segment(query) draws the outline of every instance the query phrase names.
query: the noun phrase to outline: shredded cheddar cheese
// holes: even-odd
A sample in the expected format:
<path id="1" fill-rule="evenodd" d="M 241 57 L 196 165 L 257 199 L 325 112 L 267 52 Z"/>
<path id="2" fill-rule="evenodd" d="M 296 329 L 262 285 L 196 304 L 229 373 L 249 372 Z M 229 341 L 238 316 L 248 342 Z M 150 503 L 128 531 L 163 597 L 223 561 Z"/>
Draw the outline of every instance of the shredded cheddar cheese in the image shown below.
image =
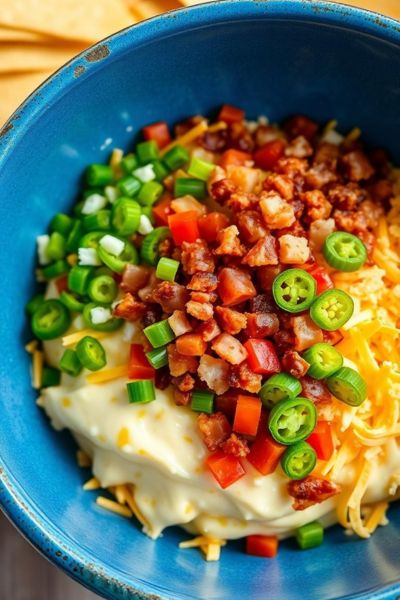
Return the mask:
<path id="1" fill-rule="evenodd" d="M 86 336 L 90 336 L 95 338 L 99 340 L 105 338 L 108 334 L 105 332 L 98 331 L 90 329 L 83 329 L 83 330 L 67 335 L 62 338 L 62 344 L 64 347 L 74 345 L 78 343 L 82 338 Z"/>
<path id="2" fill-rule="evenodd" d="M 128 373 L 128 368 L 126 364 L 113 367 L 108 369 L 104 369 L 97 372 L 92 373 L 86 377 L 87 382 L 91 384 L 99 384 L 103 383 L 122 377 L 126 377 Z"/>
<path id="3" fill-rule="evenodd" d="M 101 487 L 99 482 L 96 477 L 94 477 L 90 479 L 83 485 L 83 489 L 86 491 L 90 491 L 99 489 Z"/>
<path id="4" fill-rule="evenodd" d="M 96 499 L 96 504 L 107 510 L 128 518 L 131 518 L 133 515 L 132 511 L 127 507 L 120 504 L 119 503 L 102 496 L 98 496 Z"/>
<path id="5" fill-rule="evenodd" d="M 82 450 L 78 450 L 76 454 L 77 464 L 78 462 L 79 467 L 83 467 L 82 468 L 91 466 L 92 462 L 90 457 L 87 454 L 87 453 Z"/>
<path id="6" fill-rule="evenodd" d="M 181 136 L 177 138 L 172 142 L 161 150 L 160 153 L 162 156 L 172 148 L 178 145 L 184 146 L 189 144 L 196 140 L 197 138 L 208 130 L 208 125 L 205 119 L 198 124 L 187 132 Z"/>
<path id="7" fill-rule="evenodd" d="M 41 387 L 44 359 L 44 354 L 42 351 L 35 349 L 32 356 L 32 387 L 35 389 L 40 389 Z"/>

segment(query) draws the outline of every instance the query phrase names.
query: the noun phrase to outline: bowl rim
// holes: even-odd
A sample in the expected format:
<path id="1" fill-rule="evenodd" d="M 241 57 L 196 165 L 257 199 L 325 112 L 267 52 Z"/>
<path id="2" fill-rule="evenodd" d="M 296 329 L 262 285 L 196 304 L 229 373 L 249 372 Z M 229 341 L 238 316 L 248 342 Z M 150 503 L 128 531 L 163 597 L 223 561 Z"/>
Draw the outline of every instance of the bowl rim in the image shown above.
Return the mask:
<path id="1" fill-rule="evenodd" d="M 85 78 L 104 66 L 108 60 L 119 58 L 125 53 L 154 40 L 192 28 L 196 29 L 214 23 L 247 19 L 267 18 L 314 22 L 369 34 L 393 44 L 400 45 L 400 22 L 375 12 L 325 0 L 264 0 L 260 3 L 253 0 L 218 0 L 213 2 L 182 8 L 147 19 L 124 29 L 100 41 L 73 58 L 42 83 L 15 111 L 0 130 L 0 172 L 6 166 L 8 157 L 19 140 L 34 122 L 66 93 L 78 78 Z M 120 598 L 126 600 L 163 600 L 162 596 L 155 594 L 151 583 L 135 582 L 134 586 L 118 581 L 118 572 L 104 564 L 99 567 L 93 564 L 88 553 L 75 544 L 66 542 L 62 535 L 30 501 L 29 496 L 8 470 L 0 455 L 0 508 L 18 530 L 42 555 L 77 581 L 94 592 L 106 598 Z M 367 590 L 359 594 L 342 597 L 342 600 L 394 600 L 394 596 L 400 592 L 400 580 L 389 584 L 383 588 Z"/>

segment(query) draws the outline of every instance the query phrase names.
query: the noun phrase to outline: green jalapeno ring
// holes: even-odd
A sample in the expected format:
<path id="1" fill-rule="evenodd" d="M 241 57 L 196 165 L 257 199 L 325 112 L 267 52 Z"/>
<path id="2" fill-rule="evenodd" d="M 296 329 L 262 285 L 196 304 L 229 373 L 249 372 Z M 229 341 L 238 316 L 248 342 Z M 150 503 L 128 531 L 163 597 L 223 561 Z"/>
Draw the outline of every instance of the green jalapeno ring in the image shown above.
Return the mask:
<path id="1" fill-rule="evenodd" d="M 127 264 L 139 264 L 139 256 L 135 247 L 125 239 L 115 235 L 113 236 L 123 241 L 125 245 L 123 250 L 119 256 L 116 256 L 110 253 L 99 244 L 97 251 L 100 260 L 110 269 L 115 272 L 122 273 Z"/>
<path id="2" fill-rule="evenodd" d="M 315 428 L 317 417 L 317 411 L 313 402 L 306 398 L 302 397 L 296 397 L 294 398 L 286 398 L 279 401 L 272 409 L 269 416 L 268 428 L 273 438 L 279 443 L 286 445 L 294 444 L 307 438 Z"/>
<path id="3" fill-rule="evenodd" d="M 365 262 L 367 258 L 367 251 L 365 246 L 359 238 L 349 232 L 339 231 L 329 234 L 324 242 L 323 251 L 325 259 L 334 269 L 345 272 L 352 272 L 358 270 Z"/>
<path id="4" fill-rule="evenodd" d="M 91 310 L 96 307 L 101 305 L 97 303 L 88 303 L 84 307 L 82 315 L 85 326 L 94 330 L 106 332 L 111 332 L 115 331 L 121 327 L 124 322 L 124 320 L 120 318 L 113 317 L 104 323 L 100 323 L 94 324 L 91 317 Z"/>
<path id="5" fill-rule="evenodd" d="M 105 350 L 99 341 L 91 336 L 84 336 L 78 343 L 76 347 L 76 354 L 82 366 L 92 371 L 96 371 L 104 367 L 107 363 Z"/>
<path id="6" fill-rule="evenodd" d="M 261 399 L 264 405 L 265 406 L 270 409 L 279 401 L 285 398 L 292 398 L 299 395 L 302 389 L 301 384 L 298 379 L 297 379 L 288 373 L 281 372 L 273 375 L 267 379 L 262 386 L 259 393 Z"/>
<path id="7" fill-rule="evenodd" d="M 64 334 L 70 326 L 70 314 L 66 307 L 57 299 L 50 299 L 42 302 L 35 311 L 32 316 L 31 323 L 32 330 L 35 336 L 41 340 L 48 340 L 56 338 Z"/>
<path id="8" fill-rule="evenodd" d="M 307 442 L 302 441 L 288 447 L 281 459 L 281 466 L 284 472 L 290 479 L 297 480 L 302 479 L 311 473 L 315 467 L 317 460 L 316 452 Z"/>
<path id="9" fill-rule="evenodd" d="M 343 364 L 343 356 L 331 345 L 325 342 L 321 342 L 315 344 L 306 350 L 302 355 L 303 359 L 310 365 L 306 375 L 318 380 L 326 378 L 336 372 Z"/>
<path id="10" fill-rule="evenodd" d="M 364 402 L 367 396 L 367 385 L 365 381 L 358 372 L 351 368 L 347 367 L 343 367 L 327 378 L 326 383 L 329 390 L 337 399 L 351 406 L 359 406 Z"/>
<path id="11" fill-rule="evenodd" d="M 344 325 L 351 317 L 354 311 L 354 302 L 350 295 L 339 289 L 329 289 L 318 296 L 312 304 L 310 311 L 310 315 L 315 324 L 325 331 L 333 331 L 338 329 Z"/>
<path id="12" fill-rule="evenodd" d="M 277 276 L 273 282 L 272 287 L 273 296 L 276 303 L 281 309 L 291 313 L 296 313 L 304 311 L 310 307 L 315 297 L 316 291 L 316 281 L 309 273 L 302 269 L 293 268 L 285 270 Z"/>

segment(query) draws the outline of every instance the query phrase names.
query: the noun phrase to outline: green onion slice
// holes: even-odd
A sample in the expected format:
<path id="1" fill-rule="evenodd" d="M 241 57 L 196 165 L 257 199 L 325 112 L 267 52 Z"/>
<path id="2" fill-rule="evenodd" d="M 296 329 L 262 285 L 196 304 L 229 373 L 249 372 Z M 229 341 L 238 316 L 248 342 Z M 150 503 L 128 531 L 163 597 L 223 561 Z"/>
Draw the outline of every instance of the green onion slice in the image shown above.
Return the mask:
<path id="1" fill-rule="evenodd" d="M 180 264 L 178 261 L 165 257 L 159 259 L 156 270 L 156 277 L 163 280 L 170 281 L 174 281 Z"/>
<path id="2" fill-rule="evenodd" d="M 66 349 L 63 354 L 60 360 L 59 364 L 60 370 L 73 377 L 78 376 L 82 369 L 82 366 L 79 360 L 77 353 L 71 349 Z"/>
<path id="3" fill-rule="evenodd" d="M 141 404 L 150 402 L 156 400 L 155 390 L 153 380 L 138 380 L 127 383 L 128 398 L 130 403 L 137 404 Z"/>
<path id="4" fill-rule="evenodd" d="M 214 394 L 210 392 L 201 390 L 195 390 L 192 394 L 191 407 L 192 411 L 201 412 L 209 414 L 213 413 L 214 398 Z"/>
<path id="5" fill-rule="evenodd" d="M 367 385 L 365 381 L 358 372 L 351 368 L 347 367 L 342 367 L 332 375 L 328 377 L 326 381 L 329 391 L 337 398 L 343 402 L 351 406 L 359 406 L 364 402 L 367 396 Z"/>
<path id="6" fill-rule="evenodd" d="M 307 372 L 309 376 L 319 380 L 327 377 L 331 375 L 343 365 L 343 357 L 332 345 L 322 342 L 314 345 L 305 351 L 302 355 L 305 361 L 309 363 L 310 366 Z"/>
<path id="7" fill-rule="evenodd" d="M 324 530 L 322 525 L 318 521 L 314 521 L 306 524 L 298 528 L 295 532 L 296 540 L 299 546 L 302 550 L 309 549 L 320 546 L 323 542 L 324 536 Z"/>
<path id="8" fill-rule="evenodd" d="M 159 247 L 160 243 L 170 236 L 170 231 L 168 227 L 156 227 L 153 231 L 146 235 L 142 242 L 141 251 L 141 258 L 143 262 L 149 265 L 154 266 L 156 265 L 159 257 Z"/>
<path id="9" fill-rule="evenodd" d="M 166 345 L 172 341 L 175 337 L 167 319 L 166 319 L 156 323 L 150 325 L 143 330 L 143 332 L 147 338 L 154 348 L 158 348 Z"/>
<path id="10" fill-rule="evenodd" d="M 147 358 L 153 368 L 158 369 L 168 365 L 168 358 L 167 349 L 164 347 L 160 347 L 146 353 Z"/>

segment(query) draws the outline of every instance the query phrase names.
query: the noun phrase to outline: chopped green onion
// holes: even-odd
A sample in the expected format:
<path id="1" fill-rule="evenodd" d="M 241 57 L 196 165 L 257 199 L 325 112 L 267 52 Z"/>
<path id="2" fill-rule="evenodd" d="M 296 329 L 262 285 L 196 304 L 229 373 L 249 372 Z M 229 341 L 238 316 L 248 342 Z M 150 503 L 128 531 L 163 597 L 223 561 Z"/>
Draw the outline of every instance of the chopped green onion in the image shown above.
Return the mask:
<path id="1" fill-rule="evenodd" d="M 190 176 L 200 179 L 207 182 L 211 174 L 214 170 L 216 166 L 212 163 L 203 160 L 197 157 L 193 156 L 190 163 L 189 167 L 187 171 Z"/>
<path id="2" fill-rule="evenodd" d="M 170 170 L 170 171 L 174 171 L 181 167 L 189 161 L 189 155 L 188 151 L 184 147 L 180 145 L 176 145 L 167 152 L 163 157 L 163 161 Z"/>
<path id="3" fill-rule="evenodd" d="M 296 378 L 289 374 L 283 372 L 271 376 L 262 386 L 259 393 L 261 399 L 264 405 L 268 408 L 272 408 L 276 403 L 285 398 L 293 398 L 299 395 L 302 389 L 301 383 Z"/>
<path id="4" fill-rule="evenodd" d="M 64 334 L 70 326 L 70 314 L 66 307 L 58 300 L 53 299 L 43 301 L 32 315 L 31 324 L 32 331 L 37 338 L 41 340 L 47 340 L 56 338 Z"/>
<path id="5" fill-rule="evenodd" d="M 83 225 L 87 231 L 94 231 L 99 230 L 106 231 L 110 229 L 111 211 L 107 209 L 102 209 L 95 213 L 91 214 L 85 216 L 83 220 Z"/>
<path id="6" fill-rule="evenodd" d="M 89 186 L 98 186 L 102 187 L 113 183 L 114 175 L 112 167 L 108 165 L 98 164 L 92 164 L 87 168 L 86 173 L 86 181 Z"/>
<path id="7" fill-rule="evenodd" d="M 57 232 L 53 232 L 50 236 L 49 242 L 46 249 L 46 253 L 49 259 L 55 261 L 64 258 L 66 250 L 66 240 L 63 235 Z"/>
<path id="8" fill-rule="evenodd" d="M 323 543 L 324 535 L 324 530 L 322 526 L 318 521 L 315 521 L 304 525 L 295 530 L 295 534 L 296 540 L 300 548 L 304 550 L 313 548 L 319 546 Z"/>
<path id="9" fill-rule="evenodd" d="M 122 236 L 131 235 L 137 231 L 140 223 L 141 207 L 136 201 L 126 198 L 120 197 L 114 205 L 112 211 L 112 224 L 114 229 Z"/>
<path id="10" fill-rule="evenodd" d="M 214 398 L 214 394 L 210 392 L 201 390 L 196 390 L 192 393 L 191 408 L 193 411 L 211 414 L 213 411 Z"/>
<path id="11" fill-rule="evenodd" d="M 141 206 L 141 211 L 143 216 L 144 215 L 149 219 L 153 226 L 155 221 L 152 206 Z"/>
<path id="12" fill-rule="evenodd" d="M 364 402 L 367 396 L 367 385 L 365 381 L 358 372 L 351 368 L 347 367 L 342 367 L 332 375 L 326 379 L 326 383 L 330 392 L 337 398 L 343 402 L 351 406 L 359 406 Z"/>
<path id="13" fill-rule="evenodd" d="M 158 200 L 162 194 L 164 190 L 163 185 L 156 181 L 149 181 L 144 183 L 140 190 L 138 195 L 138 199 L 141 204 L 146 206 L 150 206 L 154 204 Z"/>
<path id="14" fill-rule="evenodd" d="M 107 275 L 102 275 L 94 278 L 89 282 L 88 289 L 88 294 L 91 299 L 95 302 L 102 304 L 108 304 L 112 302 L 116 297 L 118 293 L 118 287 L 115 281 L 111 276 Z"/>
<path id="15" fill-rule="evenodd" d="M 73 212 L 75 217 L 80 218 L 82 215 L 82 209 L 84 205 L 84 200 L 81 200 L 75 204 L 73 208 Z M 83 194 L 84 198 L 85 196 L 85 191 Z"/>
<path id="16" fill-rule="evenodd" d="M 66 291 L 62 291 L 59 297 L 60 302 L 67 308 L 72 312 L 82 312 L 84 308 L 85 304 L 79 300 L 72 294 Z"/>
<path id="17" fill-rule="evenodd" d="M 96 248 L 78 248 L 78 264 L 82 266 L 100 266 L 101 262 L 98 256 Z"/>
<path id="18" fill-rule="evenodd" d="M 68 287 L 71 291 L 81 295 L 85 295 L 87 291 L 90 279 L 93 275 L 93 268 L 86 266 L 74 265 L 68 275 Z"/>
<path id="19" fill-rule="evenodd" d="M 141 166 L 134 170 L 133 175 L 139 179 L 142 183 L 147 183 L 145 182 L 151 181 L 155 179 L 155 174 L 154 170 L 153 165 L 154 164 L 150 163 L 149 164 Z"/>
<path id="20" fill-rule="evenodd" d="M 323 248 L 324 258 L 330 266 L 337 270 L 347 272 L 352 272 L 357 270 L 364 264 L 367 259 L 367 250 L 363 242 L 357 237 L 350 233 L 342 231 L 330 233 L 325 240 Z"/>
<path id="21" fill-rule="evenodd" d="M 132 174 L 133 170 L 138 166 L 138 162 L 136 157 L 135 154 L 131 153 L 126 155 L 121 159 L 120 166 L 123 172 L 128 175 L 128 174 Z"/>
<path id="22" fill-rule="evenodd" d="M 66 250 L 69 252 L 76 252 L 79 246 L 80 240 L 84 234 L 84 230 L 83 225 L 79 220 L 75 221 L 69 234 L 66 243 Z"/>
<path id="23" fill-rule="evenodd" d="M 158 348 L 164 346 L 172 341 L 175 337 L 167 319 L 161 321 L 148 326 L 143 331 L 147 338 L 154 348 Z"/>
<path id="24" fill-rule="evenodd" d="M 93 231 L 86 233 L 80 240 L 79 244 L 79 248 L 88 248 L 97 249 L 101 238 L 104 237 L 104 231 Z"/>
<path id="25" fill-rule="evenodd" d="M 45 299 L 44 294 L 37 294 L 25 305 L 25 310 L 30 317 L 44 301 Z"/>
<path id="26" fill-rule="evenodd" d="M 137 195 L 141 187 L 141 183 L 136 177 L 132 176 L 126 176 L 118 181 L 117 186 L 122 195 L 131 198 Z"/>
<path id="27" fill-rule="evenodd" d="M 63 354 L 60 360 L 59 364 L 60 370 L 73 377 L 78 376 L 82 369 L 82 366 L 79 360 L 77 353 L 71 349 L 66 349 Z"/>
<path id="28" fill-rule="evenodd" d="M 50 224 L 50 228 L 52 231 L 60 233 L 62 236 L 67 237 L 71 230 L 74 223 L 73 219 L 69 216 L 63 213 L 57 213 L 53 218 Z"/>
<path id="29" fill-rule="evenodd" d="M 343 365 L 343 357 L 334 347 L 327 343 L 321 342 L 314 345 L 305 351 L 302 356 L 305 361 L 309 363 L 310 366 L 307 372 L 309 376 L 319 380 L 328 377 L 337 371 Z"/>
<path id="30" fill-rule="evenodd" d="M 115 203 L 118 198 L 120 194 L 119 190 L 115 187 L 113 186 L 106 186 L 104 189 L 104 194 L 108 201 L 108 202 L 112 204 Z"/>
<path id="31" fill-rule="evenodd" d="M 104 367 L 107 363 L 105 351 L 101 343 L 96 339 L 90 336 L 84 336 L 78 343 L 76 347 L 76 353 L 82 366 L 91 371 L 96 371 Z"/>
<path id="32" fill-rule="evenodd" d="M 160 243 L 170 236 L 170 231 L 168 227 L 157 227 L 151 232 L 143 239 L 140 252 L 142 261 L 147 264 L 153 266 L 157 264 L 159 256 L 159 247 Z"/>
<path id="33" fill-rule="evenodd" d="M 152 380 L 138 380 L 127 383 L 128 398 L 130 403 L 137 404 L 141 404 L 150 402 L 156 400 L 154 384 Z"/>
<path id="34" fill-rule="evenodd" d="M 152 163 L 153 167 L 154 174 L 157 181 L 162 182 L 168 175 L 170 171 L 167 167 L 163 161 L 157 160 Z"/>
<path id="35" fill-rule="evenodd" d="M 190 195 L 200 200 L 205 198 L 207 194 L 207 190 L 206 183 L 203 181 L 198 179 L 182 177 L 175 180 L 174 189 L 174 193 L 175 197 L 181 197 L 186 195 Z"/>
<path id="36" fill-rule="evenodd" d="M 303 479 L 312 472 L 317 462 L 317 457 L 315 451 L 307 442 L 301 441 L 289 446 L 281 458 L 281 466 L 284 472 L 290 479 L 297 480 Z"/>
<path id="37" fill-rule="evenodd" d="M 92 194 L 85 199 L 82 209 L 82 215 L 89 215 L 98 212 L 106 206 L 107 200 L 104 195 L 100 194 Z"/>
<path id="38" fill-rule="evenodd" d="M 146 353 L 147 358 L 153 368 L 158 369 L 168 365 L 168 358 L 167 349 L 164 347 L 160 347 Z"/>
<path id="39" fill-rule="evenodd" d="M 92 187 L 94 188 L 89 188 L 83 191 L 82 195 L 83 201 L 80 202 L 75 205 L 74 210 L 75 214 L 80 215 L 81 215 L 83 206 L 84 206 L 84 202 L 88 197 L 93 196 L 99 195 L 102 196 L 103 194 L 103 188 L 101 187 Z M 78 209 L 77 211 L 76 213 L 76 209 Z"/>
<path id="40" fill-rule="evenodd" d="M 99 306 L 94 303 L 89 303 L 85 305 L 82 316 L 85 326 L 98 331 L 111 332 L 115 331 L 121 327 L 124 322 L 123 319 L 116 318 L 111 316 L 110 318 L 101 322 L 94 323 L 93 318 L 92 311 L 97 308 L 102 308 L 105 310 L 110 310 Z"/>
<path id="41" fill-rule="evenodd" d="M 61 259 L 47 266 L 42 269 L 42 273 L 46 280 L 55 278 L 65 274 L 69 271 L 69 264 L 63 259 Z"/>
<path id="42" fill-rule="evenodd" d="M 61 374 L 59 370 L 53 367 L 43 366 L 41 385 L 41 388 L 58 386 L 60 383 Z"/>
<path id="43" fill-rule="evenodd" d="M 140 222 L 139 226 L 138 231 L 141 235 L 146 235 L 150 233 L 154 228 L 151 221 L 150 220 L 145 214 L 141 214 L 140 218 Z"/>
<path id="44" fill-rule="evenodd" d="M 123 242 L 123 250 L 118 254 L 114 254 L 114 251 L 119 251 L 116 244 L 114 249 L 112 244 L 105 243 L 104 238 L 101 238 L 97 252 L 99 257 L 105 265 L 115 272 L 122 273 L 126 264 L 138 264 L 139 258 L 137 250 L 131 243 L 126 240 L 117 238 L 116 236 L 106 236 L 109 238 L 113 238 L 119 241 Z"/>
<path id="45" fill-rule="evenodd" d="M 136 148 L 136 152 L 138 160 L 140 165 L 146 164 L 154 160 L 158 159 L 159 155 L 159 149 L 157 144 L 154 140 L 150 140 L 137 144 Z"/>
<path id="46" fill-rule="evenodd" d="M 165 257 L 159 259 L 156 269 L 156 277 L 163 280 L 170 281 L 174 281 L 180 264 L 178 261 Z"/>

